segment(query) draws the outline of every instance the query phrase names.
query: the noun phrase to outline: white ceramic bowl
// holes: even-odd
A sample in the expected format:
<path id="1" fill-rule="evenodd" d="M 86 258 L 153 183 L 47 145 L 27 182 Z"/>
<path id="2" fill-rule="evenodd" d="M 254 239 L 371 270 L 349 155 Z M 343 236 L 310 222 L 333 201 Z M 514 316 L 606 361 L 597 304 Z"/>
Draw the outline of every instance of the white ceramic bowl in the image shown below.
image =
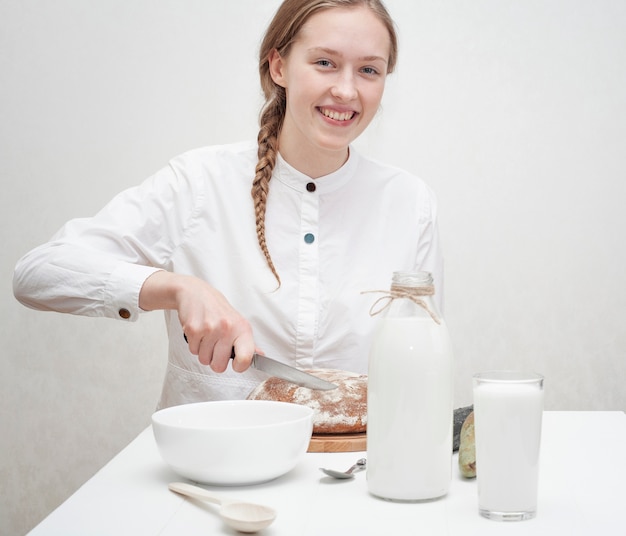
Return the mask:
<path id="1" fill-rule="evenodd" d="M 160 453 L 165 462 L 179 475 L 198 482 L 217 485 L 249 485 L 274 479 L 290 471 L 306 453 L 312 433 L 313 410 L 304 406 L 284 402 L 241 400 L 192 403 L 159 410 L 152 417 L 153 433 Z"/>

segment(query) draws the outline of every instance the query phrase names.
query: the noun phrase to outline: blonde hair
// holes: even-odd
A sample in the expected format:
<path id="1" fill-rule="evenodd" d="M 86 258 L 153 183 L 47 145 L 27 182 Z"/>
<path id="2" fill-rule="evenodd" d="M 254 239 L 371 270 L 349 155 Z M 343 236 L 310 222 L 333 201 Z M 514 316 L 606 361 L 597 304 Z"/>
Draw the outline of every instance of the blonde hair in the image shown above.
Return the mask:
<path id="1" fill-rule="evenodd" d="M 265 215 L 269 184 L 278 154 L 278 139 L 284 119 L 286 107 L 286 90 L 274 82 L 271 76 L 269 66 L 269 57 L 274 49 L 283 57 L 287 56 L 302 27 L 312 15 L 320 11 L 336 7 L 346 7 L 365 6 L 371 9 L 380 19 L 388 30 L 391 44 L 387 72 L 391 73 L 396 65 L 398 49 L 398 42 L 394 23 L 381 0 L 284 0 L 267 29 L 260 48 L 259 59 L 260 82 L 266 100 L 260 115 L 260 129 L 258 135 L 258 158 L 251 192 L 254 203 L 258 243 L 270 269 L 280 285 L 281 281 L 268 249 L 265 234 Z"/>

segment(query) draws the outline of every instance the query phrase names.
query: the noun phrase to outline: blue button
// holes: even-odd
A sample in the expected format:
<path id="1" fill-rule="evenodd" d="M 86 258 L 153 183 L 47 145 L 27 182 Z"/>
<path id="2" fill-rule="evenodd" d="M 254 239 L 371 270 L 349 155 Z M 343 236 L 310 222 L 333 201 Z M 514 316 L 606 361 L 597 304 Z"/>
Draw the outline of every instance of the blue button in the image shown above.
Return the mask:
<path id="1" fill-rule="evenodd" d="M 310 244 L 314 242 L 315 238 L 313 234 L 309 233 L 306 233 L 304 237 L 304 241 L 308 244 Z"/>

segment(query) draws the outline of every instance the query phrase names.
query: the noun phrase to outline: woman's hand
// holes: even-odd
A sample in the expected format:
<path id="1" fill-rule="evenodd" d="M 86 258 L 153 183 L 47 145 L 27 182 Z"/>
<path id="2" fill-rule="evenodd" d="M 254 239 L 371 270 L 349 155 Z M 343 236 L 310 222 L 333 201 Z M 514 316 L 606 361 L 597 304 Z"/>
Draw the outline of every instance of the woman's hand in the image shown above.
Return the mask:
<path id="1" fill-rule="evenodd" d="M 247 320 L 236 311 L 221 293 L 204 281 L 196 277 L 177 274 L 159 270 L 146 279 L 139 295 L 139 307 L 144 310 L 169 309 L 176 310 L 191 353 L 198 356 L 200 363 L 210 366 L 215 372 L 224 372 L 228 365 L 233 347 L 236 356 L 233 362 L 233 369 L 241 373 L 250 366 L 255 348 L 251 327 Z"/>

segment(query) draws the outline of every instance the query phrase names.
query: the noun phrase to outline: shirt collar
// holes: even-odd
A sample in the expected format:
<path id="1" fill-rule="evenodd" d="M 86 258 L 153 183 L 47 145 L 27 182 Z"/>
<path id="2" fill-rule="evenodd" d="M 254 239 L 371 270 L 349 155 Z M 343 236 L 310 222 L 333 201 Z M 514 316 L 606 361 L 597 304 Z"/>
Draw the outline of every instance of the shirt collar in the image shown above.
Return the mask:
<path id="1" fill-rule="evenodd" d="M 307 192 L 307 184 L 314 183 L 316 187 L 315 191 L 321 194 L 332 192 L 340 188 L 349 182 L 355 174 L 356 169 L 358 165 L 359 156 L 352 146 L 350 146 L 348 159 L 341 168 L 327 175 L 314 179 L 299 171 L 285 161 L 279 152 L 273 178 L 276 179 L 287 186 L 301 192 Z"/>

